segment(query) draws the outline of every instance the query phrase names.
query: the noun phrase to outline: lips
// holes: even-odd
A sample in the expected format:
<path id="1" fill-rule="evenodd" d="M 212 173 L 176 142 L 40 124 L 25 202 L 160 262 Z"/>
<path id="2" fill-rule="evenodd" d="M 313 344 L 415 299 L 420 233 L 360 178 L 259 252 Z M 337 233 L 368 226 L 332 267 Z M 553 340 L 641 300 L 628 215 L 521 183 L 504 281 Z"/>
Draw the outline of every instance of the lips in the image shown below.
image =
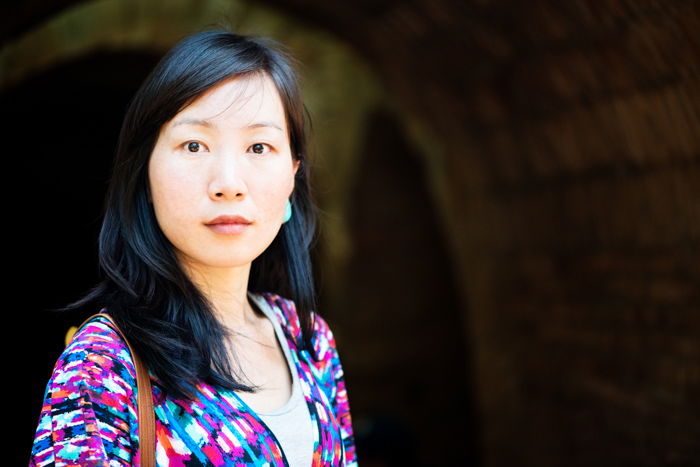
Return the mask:
<path id="1" fill-rule="evenodd" d="M 243 216 L 235 215 L 223 215 L 205 223 L 206 226 L 218 234 L 229 235 L 239 234 L 248 229 L 252 222 Z"/>
<path id="2" fill-rule="evenodd" d="M 251 221 L 250 221 L 244 217 L 237 215 L 222 215 L 206 223 L 206 225 L 237 224 L 251 224 Z"/>

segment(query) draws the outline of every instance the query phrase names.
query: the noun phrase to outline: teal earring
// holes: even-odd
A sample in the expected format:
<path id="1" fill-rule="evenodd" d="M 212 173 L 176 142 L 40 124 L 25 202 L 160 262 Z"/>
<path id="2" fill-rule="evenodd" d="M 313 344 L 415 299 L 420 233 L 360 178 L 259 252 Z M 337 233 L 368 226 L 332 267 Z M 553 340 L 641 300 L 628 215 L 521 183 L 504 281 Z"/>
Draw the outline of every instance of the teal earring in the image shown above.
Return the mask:
<path id="1" fill-rule="evenodd" d="M 291 203 L 289 199 L 287 199 L 285 207 L 285 210 L 283 222 L 284 223 L 288 222 L 291 218 L 292 216 L 292 208 Z"/>

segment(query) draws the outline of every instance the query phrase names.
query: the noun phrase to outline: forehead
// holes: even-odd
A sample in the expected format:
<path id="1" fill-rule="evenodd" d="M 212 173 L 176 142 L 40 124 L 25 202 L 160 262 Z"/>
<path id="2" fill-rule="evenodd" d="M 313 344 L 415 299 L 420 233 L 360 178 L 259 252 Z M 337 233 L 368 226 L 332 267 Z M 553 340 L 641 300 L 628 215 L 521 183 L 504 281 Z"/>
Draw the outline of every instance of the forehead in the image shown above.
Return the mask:
<path id="1" fill-rule="evenodd" d="M 178 113 L 175 117 L 167 123 L 167 127 L 173 127 L 186 120 L 207 120 L 217 126 L 221 125 L 243 127 L 257 121 L 263 120 L 275 123 L 281 128 L 286 128 L 284 107 L 278 91 L 273 81 L 267 73 L 235 77 L 224 80 L 206 91 Z"/>

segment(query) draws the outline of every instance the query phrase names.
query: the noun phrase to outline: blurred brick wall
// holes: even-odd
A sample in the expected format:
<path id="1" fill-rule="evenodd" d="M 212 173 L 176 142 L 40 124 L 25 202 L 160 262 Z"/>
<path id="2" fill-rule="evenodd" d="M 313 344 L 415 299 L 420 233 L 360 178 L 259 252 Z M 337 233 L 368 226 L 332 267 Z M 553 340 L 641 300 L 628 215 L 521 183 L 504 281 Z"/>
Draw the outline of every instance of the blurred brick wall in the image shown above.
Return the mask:
<path id="1" fill-rule="evenodd" d="M 691 465 L 700 455 L 700 314 L 700 33 L 698 1 L 422 1 L 375 4 L 370 14 L 325 3 L 300 1 L 274 2 L 299 13 L 301 6 L 325 15 L 327 24 L 365 53 L 405 111 L 401 117 L 419 121 L 437 147 L 422 147 L 427 165 L 434 167 L 432 188 L 441 207 L 465 309 L 465 330 L 474 353 L 474 380 L 479 421 L 484 431 L 484 464 L 492 466 L 531 465 Z"/>

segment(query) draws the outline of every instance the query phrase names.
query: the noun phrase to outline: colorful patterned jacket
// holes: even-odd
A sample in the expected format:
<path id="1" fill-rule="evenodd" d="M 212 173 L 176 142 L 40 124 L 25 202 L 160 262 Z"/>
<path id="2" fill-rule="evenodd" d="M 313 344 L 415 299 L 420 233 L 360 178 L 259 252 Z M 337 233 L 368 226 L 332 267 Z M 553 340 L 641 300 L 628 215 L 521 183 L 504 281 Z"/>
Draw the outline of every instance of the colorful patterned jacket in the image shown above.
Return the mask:
<path id="1" fill-rule="evenodd" d="M 81 328 L 59 358 L 47 386 L 31 455 L 30 466 L 115 466 L 140 465 L 139 456 L 135 369 L 127 345 L 103 318 L 97 317 Z M 260 418 L 232 391 L 199 382 L 196 401 L 174 399 L 161 390 L 155 378 L 151 374 L 156 420 L 156 453 L 158 466 L 217 466 L 226 465 L 288 466 L 278 441 Z M 357 466 L 351 419 L 343 372 L 331 330 L 322 318 L 316 314 L 313 340 L 320 362 L 315 362 L 306 351 L 299 351 L 296 342 L 300 335 L 300 326 L 293 302 L 272 294 L 262 294 L 277 316 L 287 339 L 314 426 L 313 466 Z"/>

